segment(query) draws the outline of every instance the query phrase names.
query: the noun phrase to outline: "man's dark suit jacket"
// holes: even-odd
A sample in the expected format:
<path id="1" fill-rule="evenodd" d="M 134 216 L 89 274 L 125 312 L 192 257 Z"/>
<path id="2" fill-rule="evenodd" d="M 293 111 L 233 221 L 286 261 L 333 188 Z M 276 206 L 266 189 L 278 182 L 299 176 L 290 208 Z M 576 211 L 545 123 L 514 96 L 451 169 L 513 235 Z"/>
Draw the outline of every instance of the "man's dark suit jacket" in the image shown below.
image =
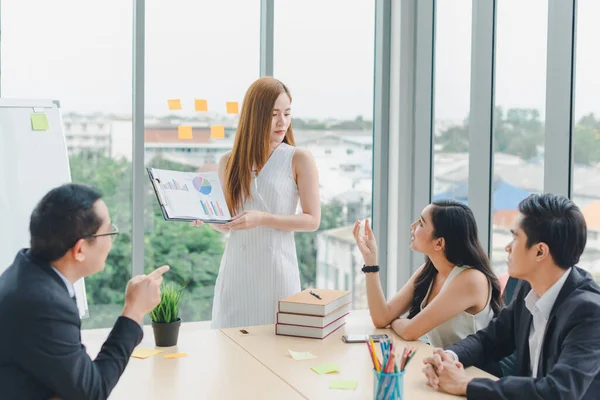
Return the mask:
<path id="1" fill-rule="evenodd" d="M 95 360 L 91 360 L 81 342 L 80 330 L 81 324 L 77 306 L 61 278 L 48 264 L 35 259 L 25 250 L 21 250 L 10 267 L 0 277 L 0 399 L 46 399 L 57 396 L 65 400 L 76 399 L 106 399 L 122 374 L 133 350 L 141 340 L 143 335 L 141 328 L 136 322 L 125 317 L 119 317 L 107 340 Z"/>
<path id="2" fill-rule="evenodd" d="M 491 360 L 498 361 L 516 351 L 517 355 L 517 374 L 496 381 L 480 378 L 474 379 L 468 384 L 467 395 L 468 399 L 568 399 L 572 400 L 583 399 L 587 400 L 600 399 L 600 289 L 591 278 L 590 274 L 579 268 L 573 267 L 551 311 L 542 344 L 537 373 L 537 378 L 533 378 L 530 367 L 529 338 L 532 316 L 525 304 L 525 298 L 532 287 L 526 282 L 522 282 L 516 294 L 516 298 L 484 329 L 468 337 L 448 349 L 454 351 L 465 366 L 482 366 Z"/>

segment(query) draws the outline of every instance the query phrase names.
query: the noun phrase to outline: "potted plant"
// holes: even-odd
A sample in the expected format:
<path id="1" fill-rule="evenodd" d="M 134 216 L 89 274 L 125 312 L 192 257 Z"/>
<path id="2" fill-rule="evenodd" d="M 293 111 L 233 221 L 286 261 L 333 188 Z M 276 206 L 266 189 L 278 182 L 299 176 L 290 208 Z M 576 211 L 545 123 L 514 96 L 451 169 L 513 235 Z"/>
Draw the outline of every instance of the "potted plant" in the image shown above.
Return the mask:
<path id="1" fill-rule="evenodd" d="M 178 336 L 181 320 L 179 317 L 179 313 L 183 297 L 183 293 L 184 287 L 173 282 L 163 283 L 161 290 L 161 301 L 150 314 L 155 340 L 156 346 L 163 347 L 173 346 L 177 344 Z"/>

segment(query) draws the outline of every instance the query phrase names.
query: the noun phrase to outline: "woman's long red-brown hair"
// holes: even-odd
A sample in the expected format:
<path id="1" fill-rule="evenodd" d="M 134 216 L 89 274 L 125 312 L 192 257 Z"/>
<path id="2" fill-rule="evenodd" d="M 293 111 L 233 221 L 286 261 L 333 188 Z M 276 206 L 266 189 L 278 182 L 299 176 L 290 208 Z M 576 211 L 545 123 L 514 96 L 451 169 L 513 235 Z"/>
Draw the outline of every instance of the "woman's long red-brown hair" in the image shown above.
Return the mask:
<path id="1" fill-rule="evenodd" d="M 291 96 L 287 87 L 280 81 L 271 77 L 262 77 L 254 82 L 249 88 L 245 95 L 243 102 L 232 151 L 225 168 L 225 195 L 228 207 L 233 216 L 240 212 L 245 201 L 250 195 L 252 172 L 253 168 L 259 173 L 270 156 L 270 137 L 273 114 L 275 103 L 281 93 L 286 93 L 291 100 Z M 291 123 L 282 142 L 295 146 Z"/>

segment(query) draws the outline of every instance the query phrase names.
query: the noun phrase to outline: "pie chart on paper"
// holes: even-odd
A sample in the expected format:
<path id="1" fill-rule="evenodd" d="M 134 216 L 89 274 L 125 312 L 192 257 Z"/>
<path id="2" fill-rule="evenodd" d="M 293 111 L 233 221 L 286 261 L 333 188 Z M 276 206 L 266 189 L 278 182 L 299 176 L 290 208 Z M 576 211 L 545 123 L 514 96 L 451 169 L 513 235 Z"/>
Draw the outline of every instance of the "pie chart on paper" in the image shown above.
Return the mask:
<path id="1" fill-rule="evenodd" d="M 200 176 L 196 176 L 192 181 L 193 185 L 201 194 L 205 195 L 209 195 L 212 191 L 212 186 L 209 180 Z"/>

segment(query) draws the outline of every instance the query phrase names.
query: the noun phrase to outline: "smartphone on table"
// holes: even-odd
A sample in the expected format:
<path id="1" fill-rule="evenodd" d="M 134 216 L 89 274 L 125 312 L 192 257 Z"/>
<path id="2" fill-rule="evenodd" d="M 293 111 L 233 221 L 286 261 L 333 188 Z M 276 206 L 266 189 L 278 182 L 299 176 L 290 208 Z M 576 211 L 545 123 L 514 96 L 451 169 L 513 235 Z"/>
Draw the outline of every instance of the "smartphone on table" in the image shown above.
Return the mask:
<path id="1" fill-rule="evenodd" d="M 389 338 L 387 334 L 350 334 L 348 335 L 343 335 L 342 340 L 347 343 L 364 343 L 370 339 L 374 341 L 374 342 L 378 342 Z"/>

